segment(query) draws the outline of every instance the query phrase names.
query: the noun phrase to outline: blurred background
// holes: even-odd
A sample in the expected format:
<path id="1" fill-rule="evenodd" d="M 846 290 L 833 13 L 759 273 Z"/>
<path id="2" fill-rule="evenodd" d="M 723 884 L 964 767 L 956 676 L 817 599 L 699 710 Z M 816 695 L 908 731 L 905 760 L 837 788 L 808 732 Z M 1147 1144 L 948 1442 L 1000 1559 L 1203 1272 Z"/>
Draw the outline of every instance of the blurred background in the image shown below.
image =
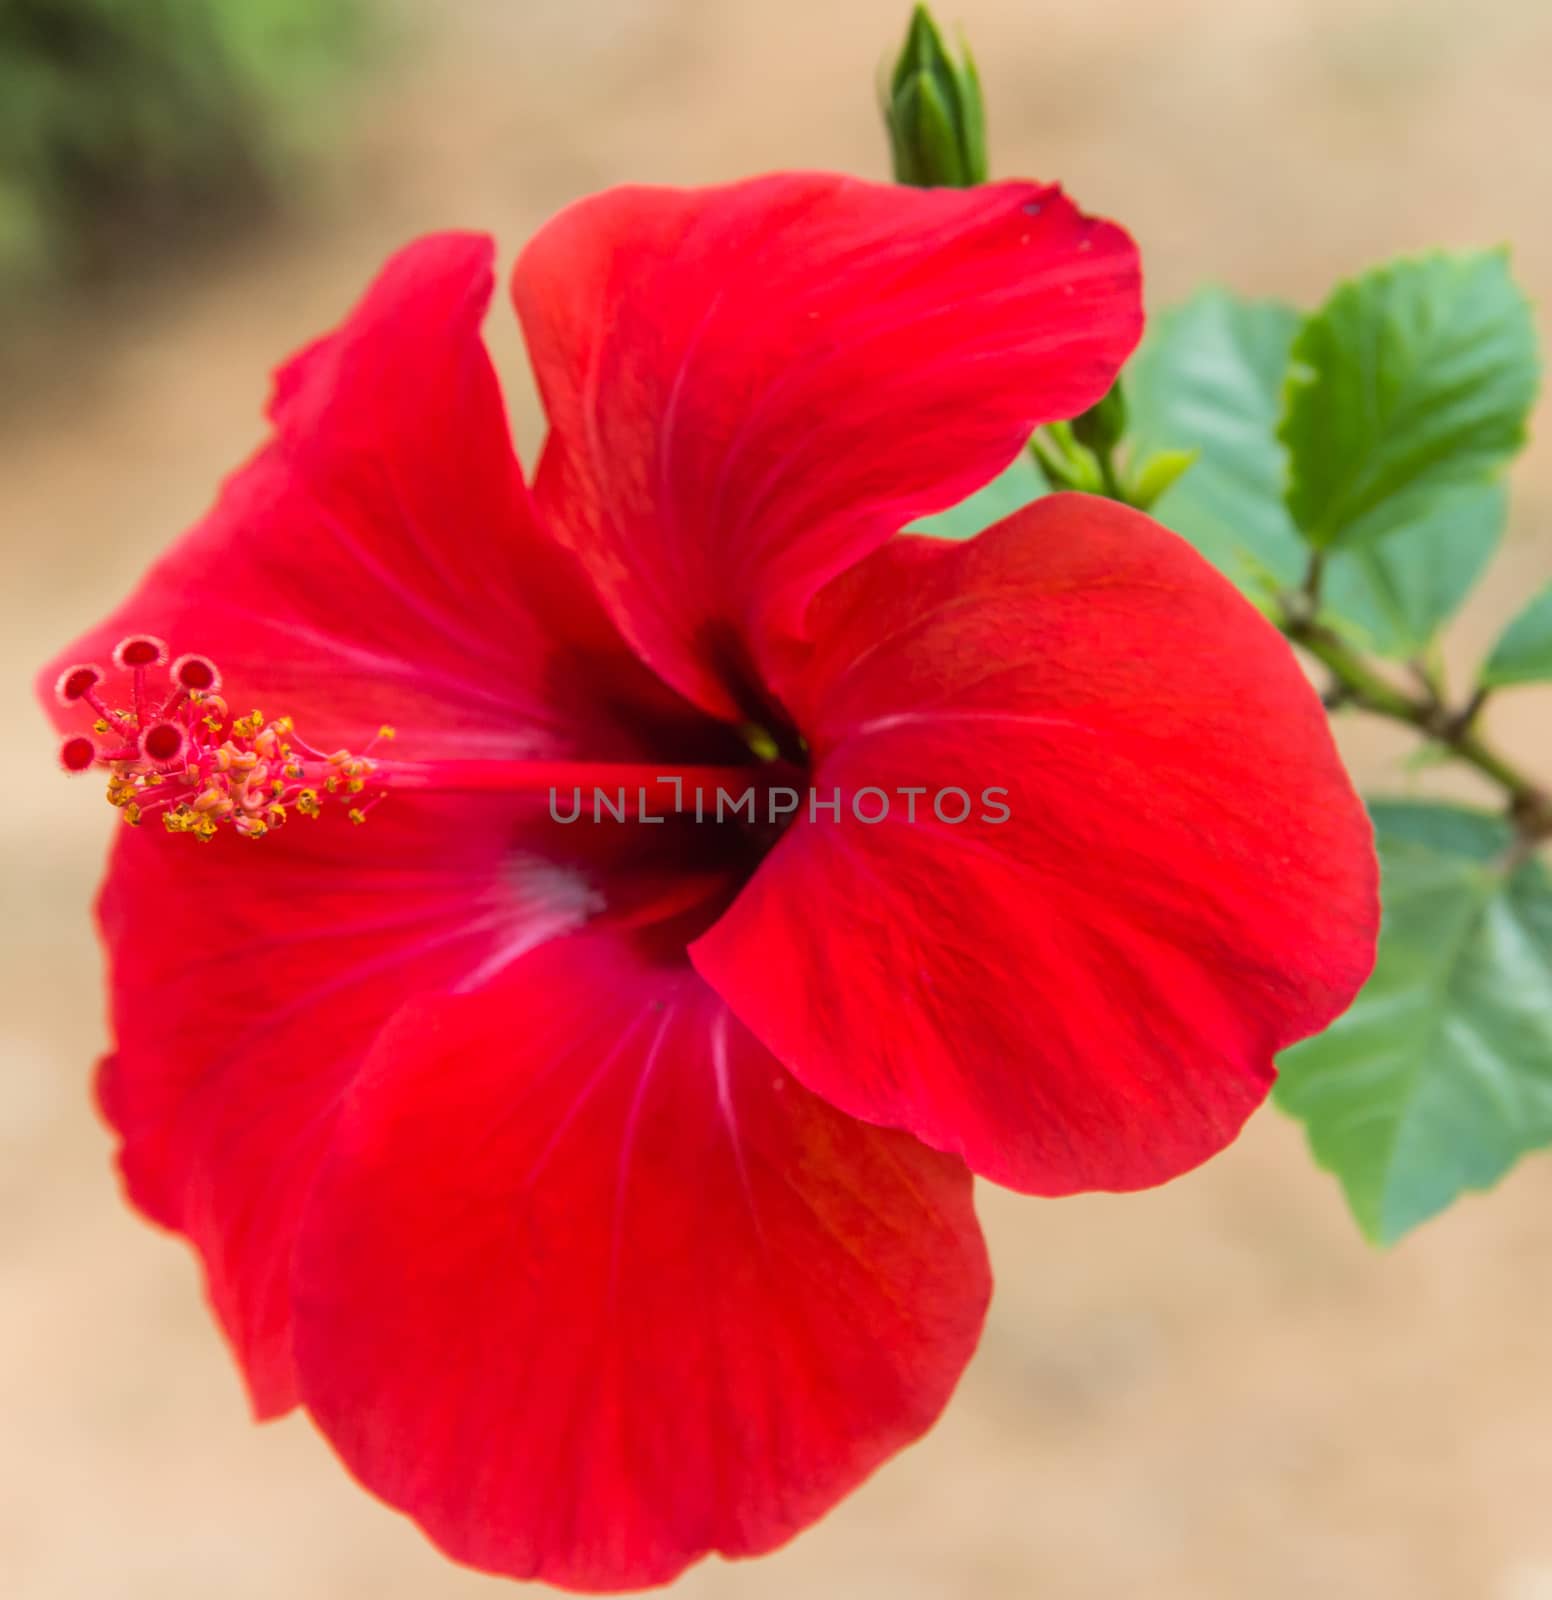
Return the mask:
<path id="1" fill-rule="evenodd" d="M 872 75 L 906 24 L 902 0 L 0 0 L 0 730 L 11 753 L 0 823 L 0 1588 L 5 1600 L 495 1600 L 507 1587 L 455 1569 L 349 1482 L 302 1419 L 254 1429 L 183 1246 L 135 1222 L 120 1202 L 86 1084 L 103 1035 L 99 964 L 86 913 L 111 820 L 94 787 L 65 784 L 27 687 L 36 663 L 111 603 L 255 442 L 268 368 L 342 312 L 392 246 L 449 223 L 493 229 L 509 254 L 547 214 L 579 194 L 628 179 L 703 182 L 781 166 L 887 172 Z M 677 1591 L 700 1600 L 810 1595 L 899 1600 L 1285 1600 L 1552 1600 L 1552 1163 L 1536 1159 L 1383 1257 L 1369 1252 L 1293 1127 L 1269 1109 L 1209 1168 L 1155 1195 L 1046 1203 L 983 1195 L 1000 1290 L 984 1345 L 944 1423 L 810 1534 L 763 1563 L 699 1569 Z M 1155 307 L 1208 279 L 1310 303 L 1345 273 L 1409 247 L 1514 242 L 1519 277 L 1544 308 L 1552 282 L 1552 6 L 1527 0 L 944 0 L 939 15 L 966 24 L 987 84 L 996 172 L 1062 178 L 1087 207 L 1120 217 L 1140 238 Z M 1552 567 L 1552 441 L 1542 437 L 1517 469 L 1514 533 L 1451 641 L 1464 663 Z M 1552 698 L 1517 690 L 1492 711 L 1498 736 L 1552 778 Z M 1403 742 L 1356 720 L 1341 735 L 1365 787 L 1407 792 Z M 490 330 L 530 461 L 539 432 L 515 331 L 499 303 Z"/>

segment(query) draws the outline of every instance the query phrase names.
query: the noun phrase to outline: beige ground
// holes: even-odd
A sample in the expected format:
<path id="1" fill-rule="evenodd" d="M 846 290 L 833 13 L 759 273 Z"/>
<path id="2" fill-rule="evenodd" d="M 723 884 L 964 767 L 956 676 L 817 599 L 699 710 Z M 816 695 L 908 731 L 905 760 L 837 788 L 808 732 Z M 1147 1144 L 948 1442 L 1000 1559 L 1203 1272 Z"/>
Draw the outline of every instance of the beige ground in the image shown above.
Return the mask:
<path id="1" fill-rule="evenodd" d="M 353 150 L 298 228 L 152 289 L 125 290 L 68 331 L 39 337 L 47 367 L 0 408 L 5 630 L 0 645 L 0 726 L 10 753 L 0 839 L 0 1594 L 11 1600 L 449 1600 L 504 1592 L 442 1563 L 411 1529 L 351 1486 L 303 1422 L 252 1429 L 181 1247 L 133 1222 L 118 1201 L 84 1085 L 100 1040 L 98 971 L 84 910 L 109 822 L 96 798 L 51 777 L 48 741 L 24 693 L 30 667 L 116 595 L 250 443 L 267 365 L 340 310 L 391 244 L 430 224 L 489 224 L 513 247 L 545 213 L 579 192 L 627 178 L 702 180 L 788 164 L 880 170 L 869 75 L 902 21 L 903 0 L 442 0 L 413 9 L 413 42 L 358 114 Z M 1001 1293 L 985 1346 L 943 1426 L 787 1553 L 750 1567 L 711 1566 L 683 1584 L 686 1596 L 1094 1600 L 1549 1600 L 1552 1575 L 1552 1165 L 1535 1162 L 1385 1259 L 1366 1252 L 1291 1128 L 1269 1112 L 1210 1169 L 1155 1196 L 1046 1204 L 985 1197 Z M 1062 177 L 1088 204 L 1123 217 L 1141 237 L 1158 302 L 1213 274 L 1249 290 L 1310 296 L 1340 272 L 1405 246 L 1514 238 L 1532 291 L 1552 289 L 1552 8 L 1543 0 L 1122 0 L 959 0 L 984 62 L 1001 168 Z M 1552 454 L 1543 443 L 1520 471 L 1516 538 L 1458 640 L 1466 655 L 1517 596 L 1552 572 Z M 1529 696 L 1497 722 L 1548 773 L 1552 704 Z M 1396 747 L 1357 729 L 1349 744 L 1366 779 L 1384 770 Z"/>

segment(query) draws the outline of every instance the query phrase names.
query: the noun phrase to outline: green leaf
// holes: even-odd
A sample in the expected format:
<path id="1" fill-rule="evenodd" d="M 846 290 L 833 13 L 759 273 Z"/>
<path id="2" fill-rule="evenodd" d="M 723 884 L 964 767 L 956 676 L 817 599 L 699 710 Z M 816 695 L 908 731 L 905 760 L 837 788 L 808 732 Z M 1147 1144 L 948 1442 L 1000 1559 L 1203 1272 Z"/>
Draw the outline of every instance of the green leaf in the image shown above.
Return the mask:
<path id="1" fill-rule="evenodd" d="M 1418 803 L 1383 803 L 1372 806 L 1382 869 L 1383 924 L 1376 970 L 1351 1009 L 1323 1034 L 1283 1053 L 1275 1100 L 1303 1122 L 1317 1162 L 1339 1178 L 1362 1231 L 1377 1243 L 1392 1243 L 1468 1191 L 1489 1188 L 1524 1154 L 1552 1142 L 1552 879 L 1535 859 L 1508 870 L 1502 861 L 1513 840 L 1510 827 L 1498 817 L 1449 806 Z"/>
<path id="2" fill-rule="evenodd" d="M 907 531 L 954 540 L 967 539 L 1049 492 L 1048 486 L 1027 451 L 1022 451 L 1009 468 L 984 487 L 956 506 L 913 524 Z"/>
<path id="3" fill-rule="evenodd" d="M 1296 337 L 1280 436 L 1290 453 L 1287 505 L 1302 534 L 1316 547 L 1351 546 L 1432 515 L 1438 490 L 1494 474 L 1521 447 L 1538 380 L 1538 352 L 1529 306 L 1511 277 L 1504 251 L 1466 255 L 1437 254 L 1394 262 L 1342 285 Z"/>
<path id="4" fill-rule="evenodd" d="M 1185 537 L 1260 605 L 1302 584 L 1310 556 L 1284 504 L 1286 453 L 1275 435 L 1289 355 L 1301 320 L 1296 309 L 1274 302 L 1243 301 L 1213 288 L 1156 321 L 1127 376 L 1134 453 L 1158 447 L 1200 449 L 1200 459 L 1154 504 L 1152 513 Z M 1422 503 L 1409 496 L 1374 507 L 1354 548 L 1333 551 L 1326 560 L 1321 620 L 1377 654 L 1404 659 L 1421 651 L 1466 597 L 1500 540 L 1506 500 L 1500 487 L 1480 481 L 1443 487 Z"/>
<path id="5" fill-rule="evenodd" d="M 1301 582 L 1309 558 L 1283 506 L 1284 454 L 1274 435 L 1289 349 L 1301 319 L 1294 308 L 1272 301 L 1243 301 L 1220 289 L 1207 289 L 1180 307 L 1156 318 L 1126 377 L 1134 460 L 1159 451 L 1200 451 L 1199 460 L 1154 503 L 1153 514 L 1191 543 L 1252 598 L 1261 602 Z"/>
<path id="6" fill-rule="evenodd" d="M 1514 619 L 1499 640 L 1481 671 L 1480 680 L 1484 686 L 1500 686 L 1552 680 L 1552 585 L 1548 585 L 1536 595 Z"/>
<path id="7" fill-rule="evenodd" d="M 1363 647 L 1382 656 L 1403 660 L 1422 653 L 1471 591 L 1501 540 L 1507 517 L 1507 492 L 1501 483 L 1477 482 L 1440 488 L 1422 518 L 1371 541 L 1337 552 L 1328 560 L 1323 587 L 1323 619 Z"/>

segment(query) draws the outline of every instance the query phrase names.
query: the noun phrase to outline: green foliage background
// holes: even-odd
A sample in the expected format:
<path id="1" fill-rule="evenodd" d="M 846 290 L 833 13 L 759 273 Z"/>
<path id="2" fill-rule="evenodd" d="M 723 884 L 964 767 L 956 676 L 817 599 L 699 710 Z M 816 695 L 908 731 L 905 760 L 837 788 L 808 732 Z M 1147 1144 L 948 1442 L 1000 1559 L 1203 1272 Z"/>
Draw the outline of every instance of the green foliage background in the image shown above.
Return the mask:
<path id="1" fill-rule="evenodd" d="M 89 276 L 149 242 L 166 243 L 168 228 L 215 227 L 261 204 L 294 157 L 314 139 L 328 112 L 328 91 L 360 47 L 363 0 L 0 0 L 0 291 Z"/>

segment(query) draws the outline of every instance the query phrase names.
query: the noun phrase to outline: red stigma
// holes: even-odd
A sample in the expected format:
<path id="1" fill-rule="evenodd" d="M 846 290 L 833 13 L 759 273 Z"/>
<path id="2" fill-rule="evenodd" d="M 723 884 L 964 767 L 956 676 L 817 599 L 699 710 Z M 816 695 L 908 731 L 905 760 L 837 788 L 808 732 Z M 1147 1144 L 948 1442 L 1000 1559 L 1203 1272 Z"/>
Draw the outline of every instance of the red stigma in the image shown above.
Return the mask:
<path id="1" fill-rule="evenodd" d="M 206 657 L 193 654 L 184 654 L 174 661 L 171 671 L 173 679 L 180 687 L 191 692 L 210 693 L 218 691 L 221 686 L 220 674 L 213 661 Z"/>
<path id="2" fill-rule="evenodd" d="M 122 670 L 147 667 L 165 662 L 167 655 L 167 646 L 153 635 L 129 636 L 116 645 L 113 654 L 114 663 Z"/>
<path id="3" fill-rule="evenodd" d="M 93 741 L 84 735 L 74 735 L 64 738 L 59 748 L 59 759 L 66 772 L 79 773 L 88 769 L 97 761 L 98 751 Z"/>
<path id="4" fill-rule="evenodd" d="M 72 704 L 80 700 L 101 681 L 103 675 L 101 669 L 91 664 L 80 664 L 68 668 L 62 673 L 56 683 L 56 696 L 63 703 Z"/>
<path id="5" fill-rule="evenodd" d="M 150 725 L 141 736 L 139 743 L 140 752 L 148 761 L 161 765 L 172 764 L 182 755 L 186 742 L 184 731 L 174 722 L 165 721 Z"/>

